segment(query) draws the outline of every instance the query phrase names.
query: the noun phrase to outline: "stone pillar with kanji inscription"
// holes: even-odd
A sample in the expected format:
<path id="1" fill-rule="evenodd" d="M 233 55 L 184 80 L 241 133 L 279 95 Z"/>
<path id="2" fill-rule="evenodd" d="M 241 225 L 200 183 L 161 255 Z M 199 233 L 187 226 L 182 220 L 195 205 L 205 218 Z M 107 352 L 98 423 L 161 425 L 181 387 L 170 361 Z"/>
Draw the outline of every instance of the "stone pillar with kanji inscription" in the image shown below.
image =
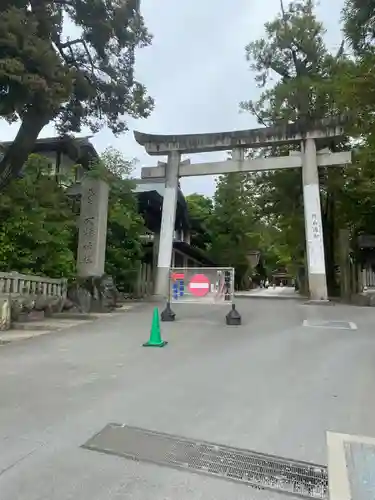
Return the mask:
<path id="1" fill-rule="evenodd" d="M 77 261 L 77 275 L 82 278 L 93 277 L 101 277 L 104 273 L 107 231 L 109 186 L 105 181 L 87 176 L 82 179 L 81 194 L 81 203 L 79 225 L 79 231 Z"/>
<path id="2" fill-rule="evenodd" d="M 308 269 L 308 279 L 310 300 L 321 302 L 328 300 L 326 276 L 326 271 L 322 223 L 317 156 L 315 140 L 311 138 L 307 138 L 301 145 L 303 162 L 302 169 L 303 191 L 305 222 L 305 231 Z"/>

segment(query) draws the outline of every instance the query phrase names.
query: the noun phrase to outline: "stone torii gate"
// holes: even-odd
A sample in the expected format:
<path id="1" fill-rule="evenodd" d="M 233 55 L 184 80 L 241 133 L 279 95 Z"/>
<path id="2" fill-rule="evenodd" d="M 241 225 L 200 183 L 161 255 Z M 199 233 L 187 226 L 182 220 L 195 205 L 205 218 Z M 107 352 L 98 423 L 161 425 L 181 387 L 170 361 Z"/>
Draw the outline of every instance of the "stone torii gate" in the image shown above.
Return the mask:
<path id="1" fill-rule="evenodd" d="M 168 157 L 167 163 L 160 163 L 155 167 L 144 167 L 140 176 L 144 179 L 165 178 L 165 184 L 155 292 L 156 295 L 166 296 L 168 288 L 169 270 L 171 263 L 178 183 L 179 177 L 206 175 L 217 175 L 234 172 L 264 171 L 291 168 L 302 168 L 303 191 L 309 291 L 311 300 L 320 301 L 328 301 L 319 186 L 318 167 L 340 166 L 351 163 L 351 152 L 332 153 L 328 148 L 333 142 L 342 139 L 345 135 L 342 126 L 321 123 L 305 134 L 301 134 L 297 125 L 292 124 L 283 126 L 253 129 L 241 131 L 184 135 L 157 135 L 134 132 L 135 140 L 143 146 L 149 155 Z M 289 156 L 274 157 L 259 159 L 245 159 L 245 149 L 296 144 L 300 144 L 301 150 L 290 152 Z M 232 150 L 232 159 L 218 162 L 191 164 L 189 160 L 181 161 L 181 155 L 186 154 Z"/>

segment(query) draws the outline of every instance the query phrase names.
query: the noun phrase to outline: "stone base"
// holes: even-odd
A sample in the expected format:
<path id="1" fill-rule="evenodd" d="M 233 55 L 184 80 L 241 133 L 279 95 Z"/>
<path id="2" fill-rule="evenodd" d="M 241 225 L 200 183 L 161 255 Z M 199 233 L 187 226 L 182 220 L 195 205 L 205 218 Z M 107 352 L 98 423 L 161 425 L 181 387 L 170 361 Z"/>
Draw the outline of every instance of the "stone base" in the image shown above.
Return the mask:
<path id="1" fill-rule="evenodd" d="M 308 279 L 309 283 L 309 296 L 311 300 L 316 301 L 327 301 L 328 297 L 327 287 L 326 282 L 326 274 L 310 274 Z"/>
<path id="2" fill-rule="evenodd" d="M 305 305 L 322 305 L 326 306 L 330 305 L 334 305 L 334 303 L 327 299 L 328 300 L 317 300 L 311 299 L 304 302 Z"/>
<path id="3" fill-rule="evenodd" d="M 369 290 L 360 293 L 353 296 L 352 299 L 353 304 L 360 306 L 375 307 L 375 290 Z"/>

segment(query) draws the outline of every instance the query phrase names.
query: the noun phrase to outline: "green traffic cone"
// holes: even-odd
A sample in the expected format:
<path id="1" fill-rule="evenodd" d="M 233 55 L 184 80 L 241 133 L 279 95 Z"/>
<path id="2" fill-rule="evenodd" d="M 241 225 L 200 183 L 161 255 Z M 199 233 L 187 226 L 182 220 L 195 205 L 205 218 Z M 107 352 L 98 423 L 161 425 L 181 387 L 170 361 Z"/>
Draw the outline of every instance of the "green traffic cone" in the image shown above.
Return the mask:
<path id="1" fill-rule="evenodd" d="M 168 342 L 162 340 L 161 335 L 159 317 L 159 312 L 157 307 L 155 307 L 154 310 L 151 328 L 150 337 L 149 341 L 143 344 L 144 347 L 164 347 L 167 343 Z"/>

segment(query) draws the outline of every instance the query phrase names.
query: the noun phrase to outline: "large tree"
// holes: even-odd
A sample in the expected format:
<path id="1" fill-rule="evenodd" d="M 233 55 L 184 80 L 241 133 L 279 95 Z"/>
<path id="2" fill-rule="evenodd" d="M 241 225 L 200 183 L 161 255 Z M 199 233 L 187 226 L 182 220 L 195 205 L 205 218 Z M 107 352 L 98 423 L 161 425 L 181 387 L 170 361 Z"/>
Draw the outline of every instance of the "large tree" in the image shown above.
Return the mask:
<path id="1" fill-rule="evenodd" d="M 147 117 L 153 107 L 153 100 L 147 96 L 145 87 L 134 78 L 135 49 L 147 45 L 152 41 L 139 10 L 139 0 L 2 0 L 0 8 L 0 116 L 10 123 L 20 120 L 20 127 L 13 143 L 0 162 L 0 188 L 22 169 L 42 128 L 53 120 L 60 133 L 79 132 L 86 126 L 95 132 L 105 125 L 116 134 L 126 131 L 126 115 L 133 117 Z"/>
<path id="2" fill-rule="evenodd" d="M 343 11 L 344 31 L 349 46 L 352 51 L 351 56 L 341 63 L 341 70 L 336 77 L 336 99 L 343 110 L 351 115 L 351 134 L 360 135 L 375 148 L 375 120 L 374 116 L 375 100 L 375 78 L 373 69 L 375 64 L 375 30 L 374 20 L 375 8 L 374 3 L 370 1 L 346 0 Z"/>
<path id="3" fill-rule="evenodd" d="M 375 199 L 375 80 L 374 72 L 375 62 L 375 37 L 374 24 L 375 4 L 370 1 L 346 0 L 343 11 L 344 31 L 350 51 L 348 57 L 342 60 L 334 82 L 336 100 L 343 112 L 349 114 L 351 119 L 348 125 L 348 130 L 355 139 L 355 152 L 353 165 L 347 169 L 343 192 L 344 200 L 344 213 L 353 236 L 361 232 L 374 233 Z"/>
<path id="4" fill-rule="evenodd" d="M 278 123 L 295 123 L 303 134 L 318 121 L 337 117 L 341 111 L 336 105 L 332 87 L 332 80 L 343 56 L 343 47 L 334 55 L 330 54 L 324 43 L 325 28 L 317 19 L 314 11 L 315 5 L 314 0 L 292 1 L 286 9 L 281 1 L 281 11 L 274 20 L 265 24 L 265 37 L 250 43 L 246 48 L 246 57 L 256 75 L 256 79 L 262 91 L 257 101 L 245 101 L 240 104 L 242 110 L 249 111 L 257 117 L 259 123 L 268 126 Z M 273 214 L 279 228 L 286 233 L 286 241 L 289 242 L 292 255 L 302 263 L 304 246 L 303 204 L 301 174 L 300 170 L 289 170 L 260 174 L 257 178 L 257 185 L 263 194 L 259 198 L 266 212 Z M 334 246 L 335 228 L 333 223 L 336 219 L 334 209 L 337 192 L 340 188 L 335 170 L 321 171 L 322 190 L 323 226 L 325 238 L 326 259 L 328 264 L 330 288 L 334 287 Z M 265 154 L 286 154 L 285 148 L 276 148 L 265 151 Z"/>

